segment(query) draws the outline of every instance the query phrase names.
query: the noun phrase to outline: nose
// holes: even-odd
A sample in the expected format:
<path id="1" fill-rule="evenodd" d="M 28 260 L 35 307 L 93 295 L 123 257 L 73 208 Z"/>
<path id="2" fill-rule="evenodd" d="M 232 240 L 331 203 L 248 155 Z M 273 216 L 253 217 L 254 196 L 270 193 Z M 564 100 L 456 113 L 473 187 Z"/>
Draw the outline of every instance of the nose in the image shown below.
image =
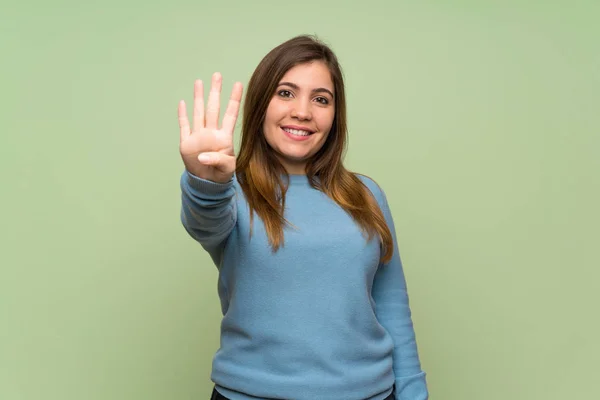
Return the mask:
<path id="1" fill-rule="evenodd" d="M 293 104 L 291 112 L 291 116 L 300 120 L 310 120 L 312 117 L 311 107 L 310 102 L 300 99 Z"/>

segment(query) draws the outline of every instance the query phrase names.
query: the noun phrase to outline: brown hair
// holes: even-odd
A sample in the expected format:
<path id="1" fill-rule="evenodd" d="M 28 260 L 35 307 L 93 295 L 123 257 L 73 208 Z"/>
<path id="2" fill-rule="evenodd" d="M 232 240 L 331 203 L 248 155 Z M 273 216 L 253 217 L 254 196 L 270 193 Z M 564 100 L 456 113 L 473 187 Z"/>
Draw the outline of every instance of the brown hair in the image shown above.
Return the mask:
<path id="1" fill-rule="evenodd" d="M 259 63 L 248 84 L 243 111 L 243 121 L 240 151 L 236 161 L 236 175 L 249 205 L 251 225 L 254 212 L 262 219 L 273 252 L 283 245 L 283 226 L 289 224 L 284 218 L 285 200 L 289 176 L 264 137 L 263 126 L 266 111 L 280 80 L 288 70 L 297 65 L 314 61 L 323 61 L 330 71 L 335 93 L 335 115 L 328 137 L 320 150 L 306 164 L 306 174 L 312 187 L 322 191 L 348 212 L 370 240 L 375 234 L 379 237 L 382 248 L 381 262 L 388 262 L 393 255 L 392 235 L 383 214 L 371 192 L 355 174 L 344 168 L 342 161 L 347 141 L 347 131 L 346 108 L 343 75 L 336 56 L 328 46 L 312 36 L 302 35 L 293 38 L 272 49 Z"/>

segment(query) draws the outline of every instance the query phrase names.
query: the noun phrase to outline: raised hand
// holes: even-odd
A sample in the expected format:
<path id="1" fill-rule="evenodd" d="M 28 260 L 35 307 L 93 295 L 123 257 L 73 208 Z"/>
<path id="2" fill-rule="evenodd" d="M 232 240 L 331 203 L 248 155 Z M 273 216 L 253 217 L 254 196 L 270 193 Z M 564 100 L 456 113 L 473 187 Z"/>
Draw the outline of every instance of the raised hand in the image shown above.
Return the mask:
<path id="1" fill-rule="evenodd" d="M 198 80 L 194 83 L 193 126 L 191 130 L 187 114 L 186 105 L 183 100 L 179 102 L 178 112 L 180 131 L 180 151 L 186 170 L 197 177 L 219 183 L 229 182 L 235 171 L 236 164 L 233 145 L 233 132 L 237 120 L 243 89 L 240 81 L 234 84 L 229 102 L 220 129 L 218 125 L 220 106 L 220 96 L 222 84 L 222 77 L 218 72 L 212 75 L 211 87 L 205 113 L 203 81 Z"/>

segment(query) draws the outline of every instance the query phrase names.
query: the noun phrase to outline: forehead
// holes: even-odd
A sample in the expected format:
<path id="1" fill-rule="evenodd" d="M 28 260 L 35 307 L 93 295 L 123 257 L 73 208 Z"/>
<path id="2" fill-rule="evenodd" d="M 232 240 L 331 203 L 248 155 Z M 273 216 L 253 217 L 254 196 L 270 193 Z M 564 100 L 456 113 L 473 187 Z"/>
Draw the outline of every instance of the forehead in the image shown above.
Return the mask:
<path id="1" fill-rule="evenodd" d="M 297 65 L 288 70 L 279 82 L 290 82 L 296 84 L 301 88 L 310 90 L 316 88 L 324 88 L 328 89 L 332 92 L 334 91 L 334 87 L 330 72 L 326 64 L 321 61 L 313 61 L 313 62 Z"/>

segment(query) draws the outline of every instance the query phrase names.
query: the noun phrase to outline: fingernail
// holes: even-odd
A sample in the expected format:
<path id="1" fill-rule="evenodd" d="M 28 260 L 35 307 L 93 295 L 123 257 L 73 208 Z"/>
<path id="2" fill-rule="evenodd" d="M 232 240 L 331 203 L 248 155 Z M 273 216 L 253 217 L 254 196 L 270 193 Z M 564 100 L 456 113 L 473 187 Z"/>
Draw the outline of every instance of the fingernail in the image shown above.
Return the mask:
<path id="1" fill-rule="evenodd" d="M 201 162 L 210 162 L 210 156 L 206 154 L 201 154 L 198 156 L 198 160 Z"/>

